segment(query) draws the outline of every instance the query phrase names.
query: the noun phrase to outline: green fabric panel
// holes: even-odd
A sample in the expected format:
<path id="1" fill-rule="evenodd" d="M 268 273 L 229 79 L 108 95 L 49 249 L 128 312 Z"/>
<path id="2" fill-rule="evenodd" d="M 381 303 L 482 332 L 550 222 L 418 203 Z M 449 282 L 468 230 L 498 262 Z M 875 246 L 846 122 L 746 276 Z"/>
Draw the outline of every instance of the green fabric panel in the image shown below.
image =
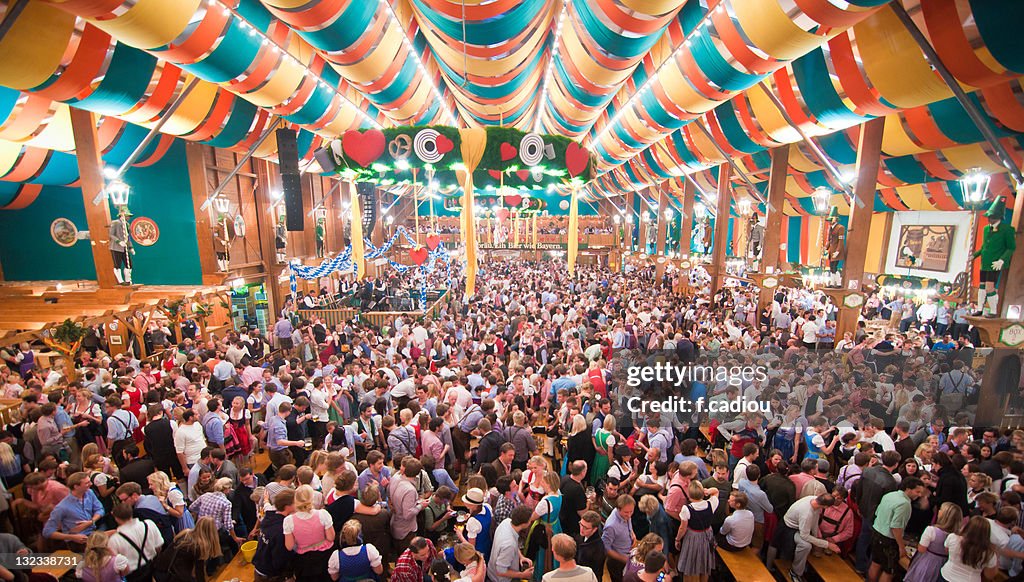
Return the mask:
<path id="1" fill-rule="evenodd" d="M 34 203 L 25 209 L 0 212 L 0 257 L 5 279 L 10 281 L 57 280 L 83 279 L 94 280 L 96 275 L 90 247 L 88 241 L 79 241 L 71 247 L 63 247 L 54 242 L 50 234 L 50 225 L 57 218 L 67 218 L 81 231 L 87 229 L 83 198 L 80 189 L 60 186 L 45 186 Z"/>
<path id="2" fill-rule="evenodd" d="M 183 141 L 176 140 L 164 157 L 153 166 L 129 169 L 123 180 L 133 189 L 128 205 L 135 218 L 147 217 L 153 220 L 159 229 L 159 238 L 154 245 L 147 247 L 135 245 L 133 280 L 136 284 L 183 285 L 201 284 L 202 280 L 196 233 L 196 223 Z"/>

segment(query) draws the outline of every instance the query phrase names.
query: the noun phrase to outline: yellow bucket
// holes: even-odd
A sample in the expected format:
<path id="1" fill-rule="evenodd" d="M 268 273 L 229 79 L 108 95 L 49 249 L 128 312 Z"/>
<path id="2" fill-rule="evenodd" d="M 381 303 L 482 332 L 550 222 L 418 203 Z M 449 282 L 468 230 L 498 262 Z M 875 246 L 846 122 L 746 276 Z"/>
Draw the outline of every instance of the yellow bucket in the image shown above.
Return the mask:
<path id="1" fill-rule="evenodd" d="M 251 563 L 257 548 L 258 542 L 256 541 L 247 541 L 241 545 L 240 549 L 243 559 L 247 563 Z"/>

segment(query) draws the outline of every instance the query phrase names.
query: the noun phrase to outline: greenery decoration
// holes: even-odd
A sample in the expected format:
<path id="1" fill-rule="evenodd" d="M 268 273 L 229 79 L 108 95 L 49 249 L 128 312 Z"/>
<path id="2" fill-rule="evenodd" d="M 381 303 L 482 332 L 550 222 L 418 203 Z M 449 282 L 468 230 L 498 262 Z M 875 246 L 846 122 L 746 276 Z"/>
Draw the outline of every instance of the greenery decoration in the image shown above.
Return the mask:
<path id="1" fill-rule="evenodd" d="M 326 173 L 336 173 L 355 182 L 370 182 L 384 186 L 413 183 L 413 170 L 417 170 L 416 183 L 425 186 L 432 180 L 442 189 L 458 186 L 457 171 L 463 168 L 461 152 L 461 138 L 458 128 L 443 126 L 402 126 L 381 130 L 368 130 L 364 132 L 347 132 L 317 153 L 322 165 L 328 160 L 335 166 L 322 168 Z M 584 184 L 592 178 L 594 167 L 593 157 L 572 140 L 563 136 L 540 134 L 543 145 L 540 161 L 531 166 L 524 163 L 521 148 L 523 137 L 529 134 L 518 129 L 503 127 L 488 127 L 486 147 L 474 175 L 474 185 L 478 188 L 501 185 L 531 189 L 570 183 Z M 443 142 L 437 152 L 447 149 L 437 162 L 426 163 L 416 152 L 417 137 L 425 130 L 435 130 L 440 137 L 435 142 Z"/>

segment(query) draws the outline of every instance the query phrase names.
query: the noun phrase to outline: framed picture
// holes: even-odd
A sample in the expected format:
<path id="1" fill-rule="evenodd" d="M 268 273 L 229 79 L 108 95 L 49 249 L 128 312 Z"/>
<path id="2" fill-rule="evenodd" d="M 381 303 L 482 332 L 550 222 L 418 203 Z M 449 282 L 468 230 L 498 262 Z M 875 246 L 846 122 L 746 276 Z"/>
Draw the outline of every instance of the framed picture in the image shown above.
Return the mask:
<path id="1" fill-rule="evenodd" d="M 122 345 L 122 337 L 119 335 L 111 335 L 108 339 L 108 343 L 111 345 Z"/>
<path id="2" fill-rule="evenodd" d="M 78 241 L 78 229 L 71 220 L 63 217 L 59 217 L 52 222 L 50 226 L 50 234 L 55 243 L 63 247 L 72 247 Z"/>
<path id="3" fill-rule="evenodd" d="M 901 268 L 908 268 L 940 272 L 948 272 L 956 227 L 952 225 L 902 225 L 899 236 L 899 243 L 895 265 Z"/>

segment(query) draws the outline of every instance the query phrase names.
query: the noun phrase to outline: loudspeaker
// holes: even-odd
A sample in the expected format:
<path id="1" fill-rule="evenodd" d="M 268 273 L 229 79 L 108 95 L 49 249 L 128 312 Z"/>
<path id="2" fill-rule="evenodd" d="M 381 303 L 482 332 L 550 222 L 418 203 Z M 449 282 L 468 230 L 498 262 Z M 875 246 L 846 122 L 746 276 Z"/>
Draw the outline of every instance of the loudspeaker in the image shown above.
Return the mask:
<path id="1" fill-rule="evenodd" d="M 278 149 L 279 166 L 281 174 L 283 199 L 285 204 L 286 222 L 287 231 L 304 231 L 304 214 L 301 181 L 298 165 L 297 132 L 291 129 L 276 129 L 276 134 Z"/>
<path id="2" fill-rule="evenodd" d="M 336 168 L 332 154 L 328 147 L 321 147 L 314 151 L 314 158 L 323 171 L 328 173 L 333 172 Z"/>

